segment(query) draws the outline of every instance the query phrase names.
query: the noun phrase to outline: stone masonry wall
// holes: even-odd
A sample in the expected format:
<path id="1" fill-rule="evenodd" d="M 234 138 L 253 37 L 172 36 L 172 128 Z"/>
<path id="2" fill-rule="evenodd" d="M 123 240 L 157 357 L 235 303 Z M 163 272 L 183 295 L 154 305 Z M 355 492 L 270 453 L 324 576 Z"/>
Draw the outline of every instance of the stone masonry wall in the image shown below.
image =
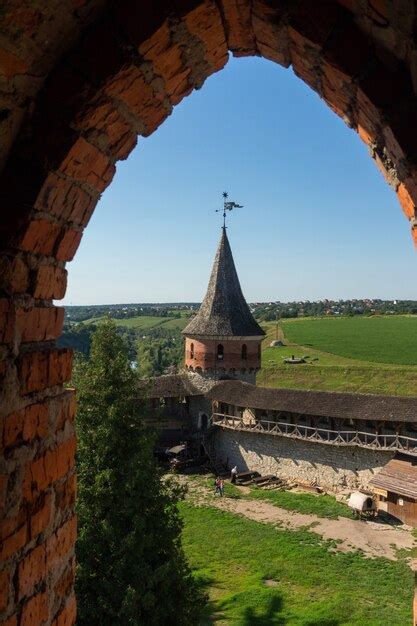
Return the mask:
<path id="1" fill-rule="evenodd" d="M 370 450 L 353 446 L 339 447 L 325 444 L 315 443 L 275 436 L 235 431 L 217 428 L 212 441 L 213 450 L 217 459 L 228 460 L 229 465 L 237 465 L 238 471 L 253 470 L 265 475 L 274 474 L 284 479 L 317 485 L 326 489 L 336 491 L 343 489 L 368 488 L 369 480 L 394 456 L 392 452 Z"/>

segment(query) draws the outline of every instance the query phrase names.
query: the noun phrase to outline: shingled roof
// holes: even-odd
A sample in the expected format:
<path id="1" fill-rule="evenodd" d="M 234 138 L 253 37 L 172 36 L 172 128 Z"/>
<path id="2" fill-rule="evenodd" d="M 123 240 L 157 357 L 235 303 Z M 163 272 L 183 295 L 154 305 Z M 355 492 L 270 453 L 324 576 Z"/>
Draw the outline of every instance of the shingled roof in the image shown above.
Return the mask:
<path id="1" fill-rule="evenodd" d="M 338 393 L 334 392 L 312 391 L 258 387 L 244 382 L 230 380 L 218 382 L 207 394 L 208 398 L 237 407 L 281 411 L 321 417 L 329 417 L 345 419 L 353 419 L 404 422 L 417 422 L 417 397 L 402 397 L 366 394 Z"/>
<path id="2" fill-rule="evenodd" d="M 370 482 L 371 486 L 384 489 L 397 494 L 417 499 L 417 459 L 408 455 L 398 454 L 383 467 L 378 474 L 373 477 Z"/>
<path id="3" fill-rule="evenodd" d="M 230 336 L 262 336 L 266 334 L 253 317 L 242 293 L 231 250 L 225 228 L 223 228 L 220 242 L 216 254 L 207 292 L 203 302 L 197 314 L 183 330 L 183 335 Z"/>
<path id="4" fill-rule="evenodd" d="M 140 380 L 138 387 L 142 396 L 148 398 L 180 397 L 202 395 L 202 391 L 193 385 L 191 380 L 187 375 L 175 374 L 173 375 L 163 375 L 151 378 Z"/>

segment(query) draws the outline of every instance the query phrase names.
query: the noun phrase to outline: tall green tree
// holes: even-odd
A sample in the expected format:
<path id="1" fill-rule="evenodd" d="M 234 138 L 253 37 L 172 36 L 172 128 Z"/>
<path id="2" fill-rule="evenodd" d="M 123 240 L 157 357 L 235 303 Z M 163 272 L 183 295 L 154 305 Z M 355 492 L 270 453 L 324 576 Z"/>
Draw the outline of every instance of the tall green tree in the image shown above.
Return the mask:
<path id="1" fill-rule="evenodd" d="M 152 455 L 153 440 L 142 424 L 143 407 L 138 399 L 136 374 L 131 368 L 127 349 L 114 324 L 109 321 L 99 326 L 93 337 L 90 356 L 76 362 L 74 379 L 78 397 L 77 429 L 78 433 L 78 448 L 77 457 L 79 486 L 78 495 L 79 535 L 77 546 L 77 560 L 78 625 L 82 626 L 179 625 L 196 625 L 204 599 L 192 576 L 181 547 L 181 522 L 177 509 L 179 488 L 163 479 Z"/>

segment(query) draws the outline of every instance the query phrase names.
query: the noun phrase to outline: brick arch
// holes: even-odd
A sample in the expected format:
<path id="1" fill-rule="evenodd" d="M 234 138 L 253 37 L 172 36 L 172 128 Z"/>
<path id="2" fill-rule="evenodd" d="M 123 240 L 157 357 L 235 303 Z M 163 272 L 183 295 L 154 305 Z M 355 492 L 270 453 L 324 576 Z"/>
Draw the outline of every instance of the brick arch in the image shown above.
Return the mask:
<path id="1" fill-rule="evenodd" d="M 54 347 L 63 325 L 63 309 L 51 304 L 64 296 L 66 285 L 65 262 L 72 260 L 98 199 L 113 177 L 117 160 L 127 158 L 139 136 L 151 135 L 183 98 L 226 64 L 229 49 L 237 56 L 260 55 L 289 68 L 317 92 L 334 111 L 356 130 L 397 195 L 417 241 L 416 219 L 417 185 L 417 133 L 415 24 L 412 11 L 402 12 L 387 0 L 320 0 L 314 3 L 314 14 L 306 0 L 291 3 L 267 0 L 193 0 L 153 3 L 145 10 L 132 0 L 95 2 L 95 9 L 87 10 L 89 3 L 77 0 L 66 22 L 68 46 L 58 44 L 62 32 L 51 19 L 49 37 L 39 38 L 28 52 L 44 60 L 45 81 L 34 85 L 25 74 L 25 58 L 11 49 L 0 50 L 0 65 L 17 95 L 0 118 L 10 132 L 4 144 L 6 163 L 0 178 L 3 215 L 0 227 L 0 400 L 4 457 L 0 475 L 0 501 L 4 515 L 1 525 L 0 616 L 8 624 L 73 624 L 75 612 L 73 585 L 75 526 L 74 507 L 74 395 L 63 386 L 71 377 L 71 351 Z M 12 33 L 11 42 L 23 37 L 26 29 L 42 28 L 43 7 L 35 14 L 19 14 L 20 30 Z M 51 41 L 50 50 L 42 49 L 43 41 Z"/>

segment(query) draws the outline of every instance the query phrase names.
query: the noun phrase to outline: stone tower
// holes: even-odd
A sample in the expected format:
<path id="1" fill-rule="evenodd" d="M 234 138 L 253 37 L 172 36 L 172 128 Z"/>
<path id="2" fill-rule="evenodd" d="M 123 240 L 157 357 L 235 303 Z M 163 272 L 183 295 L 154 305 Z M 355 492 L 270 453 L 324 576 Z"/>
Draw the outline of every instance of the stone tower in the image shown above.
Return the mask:
<path id="1" fill-rule="evenodd" d="M 193 318 L 183 331 L 185 338 L 185 365 L 187 370 L 208 382 L 229 378 L 237 379 L 254 384 L 256 380 L 256 374 L 261 366 L 261 342 L 265 334 L 253 317 L 242 293 L 225 227 L 223 230 L 215 258 L 206 295 L 197 315 Z"/>

